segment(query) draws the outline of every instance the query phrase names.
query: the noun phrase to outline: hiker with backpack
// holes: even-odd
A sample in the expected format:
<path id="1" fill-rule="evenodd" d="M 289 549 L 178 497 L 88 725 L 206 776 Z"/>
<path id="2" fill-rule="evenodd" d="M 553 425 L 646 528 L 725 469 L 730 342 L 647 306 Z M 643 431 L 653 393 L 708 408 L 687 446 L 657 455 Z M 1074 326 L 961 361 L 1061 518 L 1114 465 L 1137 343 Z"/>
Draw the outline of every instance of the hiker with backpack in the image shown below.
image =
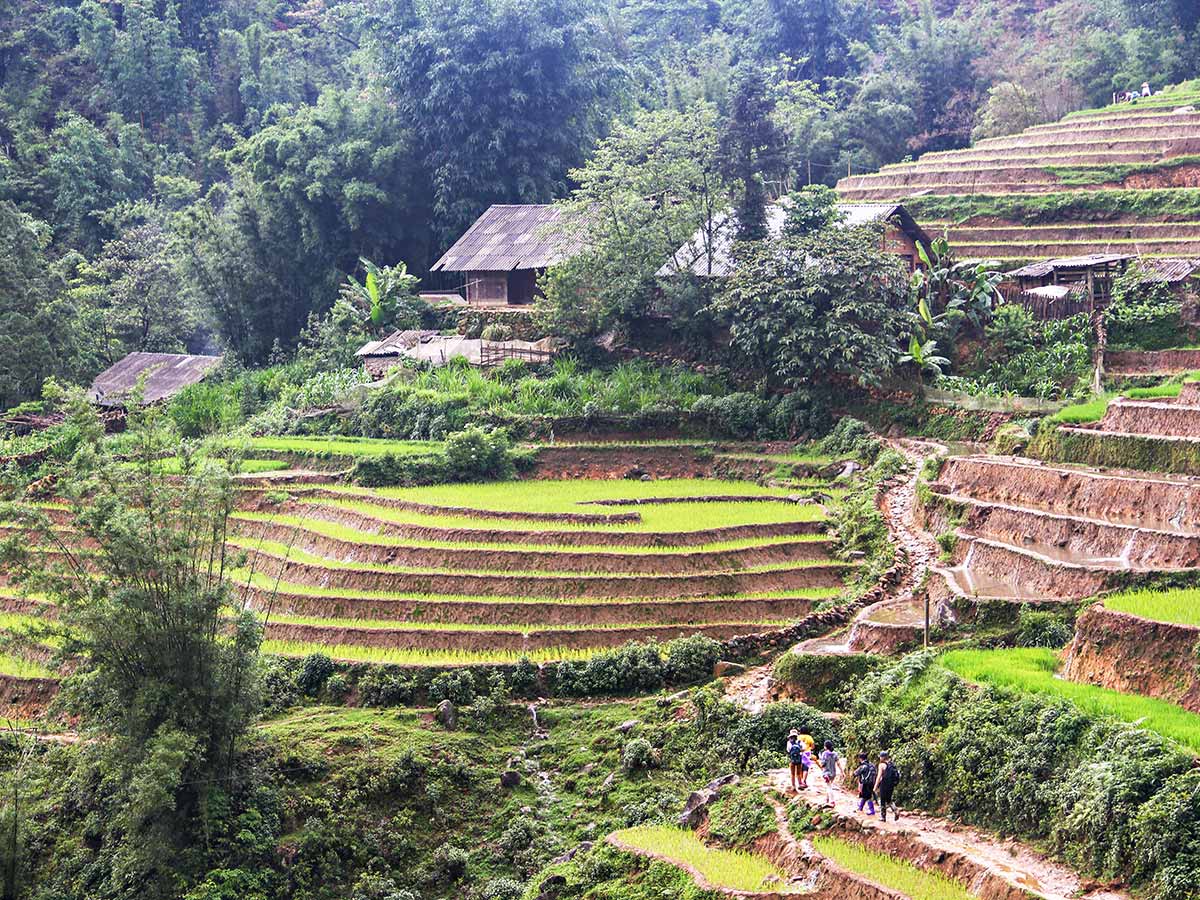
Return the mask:
<path id="1" fill-rule="evenodd" d="M 834 785 L 839 774 L 844 772 L 845 766 L 841 757 L 835 750 L 832 740 L 825 740 L 823 749 L 818 758 L 822 771 L 826 787 L 826 804 L 831 808 L 835 807 L 833 793 Z"/>
<path id="2" fill-rule="evenodd" d="M 875 816 L 874 792 L 876 779 L 876 767 L 870 763 L 868 753 L 860 752 L 858 756 L 858 766 L 853 775 L 859 786 L 859 801 L 857 809 L 860 813 L 866 807 L 870 816 Z"/>
<path id="3" fill-rule="evenodd" d="M 887 751 L 880 751 L 875 780 L 875 785 L 880 805 L 880 816 L 882 821 L 886 821 L 887 810 L 891 806 L 896 820 L 900 818 L 899 811 L 893 801 L 893 794 L 902 777 L 900 771 L 892 761 Z"/>
<path id="4" fill-rule="evenodd" d="M 808 751 L 806 744 L 802 741 L 798 731 L 794 729 L 789 733 L 786 745 L 786 752 L 789 759 L 792 792 L 797 792 L 806 786 L 807 772 L 805 762 Z"/>

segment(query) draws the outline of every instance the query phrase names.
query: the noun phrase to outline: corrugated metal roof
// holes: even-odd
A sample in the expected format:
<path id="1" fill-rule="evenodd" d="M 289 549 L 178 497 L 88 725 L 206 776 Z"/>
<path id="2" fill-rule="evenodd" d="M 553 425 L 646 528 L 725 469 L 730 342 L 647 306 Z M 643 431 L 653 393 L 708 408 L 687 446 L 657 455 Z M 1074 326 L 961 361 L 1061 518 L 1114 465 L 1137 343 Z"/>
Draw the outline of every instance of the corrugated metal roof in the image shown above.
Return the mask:
<path id="1" fill-rule="evenodd" d="M 368 342 L 355 353 L 359 357 L 378 356 L 396 356 L 418 344 L 439 335 L 437 330 L 398 330 L 382 340 Z"/>
<path id="2" fill-rule="evenodd" d="M 1137 257 L 1127 254 L 1093 254 L 1081 256 L 1051 259 L 1034 263 L 1006 273 L 1006 278 L 1032 278 L 1043 277 L 1061 269 L 1082 269 L 1096 267 L 1129 260 Z"/>
<path id="3" fill-rule="evenodd" d="M 567 259 L 575 250 L 570 241 L 557 227 L 561 219 L 561 209 L 552 205 L 529 204 L 525 205 L 493 205 L 478 218 L 461 238 L 430 268 L 434 271 L 505 271 L 546 268 Z"/>
<path id="4" fill-rule="evenodd" d="M 90 402 L 105 406 L 122 406 L 135 387 L 143 372 L 147 373 L 144 389 L 143 404 L 151 404 L 175 395 L 188 386 L 199 382 L 222 362 L 222 357 L 141 352 L 133 352 L 97 376 L 88 392 Z"/>
<path id="5" fill-rule="evenodd" d="M 1166 259 L 1147 258 L 1139 261 L 1144 273 L 1143 281 L 1152 282 L 1178 283 L 1188 280 L 1200 269 L 1200 260 L 1194 259 Z"/>
<path id="6" fill-rule="evenodd" d="M 655 273 L 659 277 L 668 277 L 686 272 L 702 277 L 733 275 L 734 267 L 731 251 L 735 239 L 736 217 L 731 211 L 714 217 L 711 237 L 707 236 L 701 228 Z M 928 239 L 901 204 L 839 204 L 836 209 L 842 214 L 842 227 L 857 227 L 898 217 L 906 229 L 911 229 L 927 243 Z M 787 215 L 787 204 L 783 201 L 769 205 L 766 210 L 767 232 L 776 237 L 782 234 Z M 711 265 L 710 255 L 705 246 L 711 246 Z"/>

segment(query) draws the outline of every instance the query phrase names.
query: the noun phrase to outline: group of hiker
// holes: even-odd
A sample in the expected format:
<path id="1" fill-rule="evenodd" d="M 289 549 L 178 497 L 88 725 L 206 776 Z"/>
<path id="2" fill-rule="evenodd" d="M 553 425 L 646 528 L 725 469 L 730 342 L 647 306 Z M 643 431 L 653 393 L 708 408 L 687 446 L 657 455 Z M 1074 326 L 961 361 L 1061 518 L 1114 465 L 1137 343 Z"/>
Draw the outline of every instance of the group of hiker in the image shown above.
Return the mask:
<path id="1" fill-rule="evenodd" d="M 1143 98 L 1147 98 L 1153 96 L 1152 90 L 1148 82 L 1143 84 L 1140 90 L 1134 88 L 1124 92 L 1118 92 L 1114 94 L 1114 102 L 1132 102 Z"/>
<path id="2" fill-rule="evenodd" d="M 810 771 L 819 768 L 826 790 L 826 805 L 834 807 L 834 786 L 839 776 L 844 776 L 846 769 L 844 758 L 835 750 L 833 741 L 825 740 L 821 751 L 815 751 L 816 743 L 811 736 L 792 729 L 787 738 L 786 751 L 790 765 L 791 788 L 793 792 L 808 789 Z M 901 773 L 887 751 L 881 751 L 876 762 L 871 761 L 868 752 L 858 753 L 858 765 L 852 775 L 858 786 L 858 810 L 874 817 L 878 800 L 880 818 L 886 822 L 888 809 L 892 810 L 894 819 L 899 819 L 900 813 L 893 799 L 895 790 L 901 779 Z"/>

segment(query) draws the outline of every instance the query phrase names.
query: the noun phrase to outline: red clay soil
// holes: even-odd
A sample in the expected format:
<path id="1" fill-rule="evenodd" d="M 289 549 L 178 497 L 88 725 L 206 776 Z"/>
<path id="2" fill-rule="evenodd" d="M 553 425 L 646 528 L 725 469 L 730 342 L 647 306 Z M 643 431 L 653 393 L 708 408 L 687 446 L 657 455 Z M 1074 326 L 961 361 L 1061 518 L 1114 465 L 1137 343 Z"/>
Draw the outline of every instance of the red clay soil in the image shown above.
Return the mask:
<path id="1" fill-rule="evenodd" d="M 588 531 L 582 529 L 522 531 L 488 528 L 449 528 L 395 523 L 351 509 L 322 503 L 290 503 L 279 505 L 262 503 L 254 509 L 306 518 L 314 518 L 362 531 L 423 541 L 454 543 L 535 544 L 553 546 L 630 546 L 685 547 L 735 540 L 820 534 L 826 530 L 827 523 L 818 521 L 756 525 L 739 525 L 685 532 L 662 532 Z"/>
<path id="2" fill-rule="evenodd" d="M 1015 585 L 1023 594 L 1053 600 L 1079 599 L 1092 596 L 1109 585 L 1115 575 L 1112 570 L 1088 567 L 1041 557 L 1030 551 L 1025 551 L 1005 544 L 961 536 L 954 553 L 955 564 L 962 564 L 987 580 Z"/>
<path id="3" fill-rule="evenodd" d="M 365 502 L 373 506 L 403 510 L 422 514 L 493 519 L 523 520 L 597 525 L 635 523 L 642 521 L 640 514 L 632 512 L 612 513 L 541 513 L 488 510 L 465 507 L 444 506 L 420 503 L 372 494 L 362 494 L 324 489 L 317 487 L 298 492 L 299 497 L 329 500 Z M 269 506 L 264 495 L 268 492 L 258 490 L 247 490 L 240 492 L 239 509 L 257 509 Z"/>
<path id="4" fill-rule="evenodd" d="M 577 598 L 611 598 L 706 597 L 755 592 L 762 593 L 816 587 L 838 587 L 854 567 L 846 564 L 834 564 L 752 573 L 720 573 L 660 576 L 644 575 L 619 576 L 605 575 L 520 575 L 377 571 L 365 569 L 327 567 L 291 560 L 253 549 L 248 554 L 253 571 L 266 577 L 323 588 L 410 594 L 456 594 L 472 596 L 515 596 Z"/>
<path id="5" fill-rule="evenodd" d="M 41 715 L 57 695 L 60 687 L 58 680 L 46 678 L 25 678 L 0 674 L 0 718 L 23 720 L 34 719 Z"/>
<path id="6" fill-rule="evenodd" d="M 1103 430 L 1137 435 L 1200 438 L 1200 406 L 1187 406 L 1179 402 L 1161 401 L 1140 401 L 1117 398 L 1110 403 L 1100 426 Z"/>
<path id="7" fill-rule="evenodd" d="M 1009 544 L 1053 557 L 1058 556 L 1086 565 L 1123 566 L 1138 570 L 1156 570 L 1200 567 L 1200 533 L 1183 533 L 1139 528 L 1009 506 L 987 504 L 964 498 L 955 498 L 967 505 L 966 516 L 959 527 L 967 534 Z M 929 517 L 929 531 L 940 534 L 948 525 L 945 515 Z"/>
<path id="8" fill-rule="evenodd" d="M 1106 351 L 1104 355 L 1105 370 L 1110 374 L 1119 375 L 1163 375 L 1184 373 L 1200 369 L 1200 350 L 1166 350 L 1162 351 Z"/>
<path id="9" fill-rule="evenodd" d="M 1180 705 L 1193 712 L 1200 713 L 1200 677 L 1195 660 L 1196 647 L 1200 644 L 1200 627 L 1154 621 L 1107 609 L 1100 603 L 1089 608 L 1077 619 L 1075 636 L 1066 653 L 1063 675 L 1073 681 L 1163 699 Z"/>
<path id="10" fill-rule="evenodd" d="M 1055 467 L 1028 460 L 1005 457 L 952 457 L 946 460 L 933 490 L 938 493 L 966 496 L 980 500 L 1175 532 L 1200 523 L 1200 480 L 1111 470 L 1103 472 L 1079 468 Z"/>
<path id="11" fill-rule="evenodd" d="M 338 539 L 284 523 L 235 521 L 235 534 L 278 542 L 313 554 L 343 562 L 425 569 L 502 571 L 511 570 L 561 572 L 598 572 L 616 574 L 678 574 L 735 571 L 766 564 L 831 559 L 831 540 L 808 540 L 721 551 L 642 554 L 610 552 L 573 552 L 406 547 Z"/>
<path id="12" fill-rule="evenodd" d="M 772 629 L 759 623 L 726 623 L 683 625 L 646 625 L 616 628 L 589 628 L 546 630 L 493 629 L 482 631 L 391 628 L 383 629 L 268 622 L 265 633 L 268 639 L 320 643 L 328 646 L 347 645 L 369 648 L 395 648 L 419 650 L 524 652 L 554 648 L 577 649 L 620 646 L 630 641 L 666 641 L 698 633 L 722 641 L 739 635 L 763 633 Z"/>
<path id="13" fill-rule="evenodd" d="M 555 625 L 694 624 L 730 621 L 756 621 L 797 619 L 810 614 L 817 601 L 802 598 L 649 600 L 566 603 L 553 601 L 503 602 L 407 599 L 317 597 L 252 589 L 247 592 L 247 603 L 260 612 L 274 611 L 281 614 L 311 617 L 488 625 L 510 625 L 534 622 L 547 626 Z"/>

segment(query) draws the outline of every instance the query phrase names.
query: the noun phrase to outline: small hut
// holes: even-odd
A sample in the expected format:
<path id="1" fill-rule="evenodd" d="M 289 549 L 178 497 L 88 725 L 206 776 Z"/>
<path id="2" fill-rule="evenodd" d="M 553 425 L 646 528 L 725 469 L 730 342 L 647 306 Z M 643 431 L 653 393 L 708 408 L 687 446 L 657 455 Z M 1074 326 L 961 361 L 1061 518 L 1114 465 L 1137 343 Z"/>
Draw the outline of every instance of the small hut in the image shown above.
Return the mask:
<path id="1" fill-rule="evenodd" d="M 142 405 L 151 405 L 171 398 L 187 387 L 203 380 L 222 362 L 223 357 L 142 352 L 133 352 L 97 376 L 88 391 L 88 398 L 94 404 L 105 407 L 124 407 L 144 374 L 145 378 L 142 400 Z"/>
<path id="2" fill-rule="evenodd" d="M 735 215 L 731 212 L 714 217 L 710 234 L 701 228 L 655 273 L 662 278 L 687 273 L 702 277 L 727 277 L 734 273 L 732 248 L 736 238 L 737 222 Z M 918 245 L 928 246 L 931 240 L 901 204 L 837 204 L 841 227 L 855 227 L 880 222 L 884 223 L 883 249 L 900 257 L 910 272 L 915 271 L 918 264 Z M 767 229 L 774 236 L 782 235 L 787 217 L 787 201 L 781 201 L 766 207 Z"/>
<path id="3" fill-rule="evenodd" d="M 431 271 L 463 273 L 467 304 L 474 306 L 527 307 L 538 297 L 537 277 L 548 268 L 570 257 L 577 250 L 559 228 L 561 211 L 553 205 L 529 204 L 525 205 L 493 205 L 432 265 Z"/>

